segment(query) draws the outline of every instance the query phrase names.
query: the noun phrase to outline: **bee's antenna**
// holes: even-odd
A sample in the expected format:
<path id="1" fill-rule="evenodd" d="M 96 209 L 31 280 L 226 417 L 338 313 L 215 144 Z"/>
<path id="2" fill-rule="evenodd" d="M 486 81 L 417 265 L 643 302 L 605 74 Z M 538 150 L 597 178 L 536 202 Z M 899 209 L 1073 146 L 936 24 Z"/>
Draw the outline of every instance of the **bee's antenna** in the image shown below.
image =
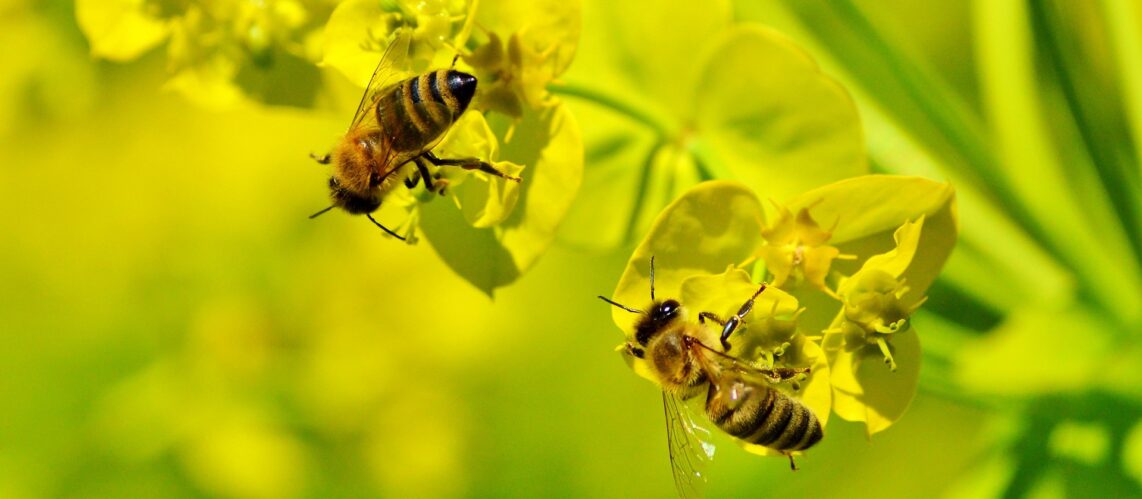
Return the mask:
<path id="1" fill-rule="evenodd" d="M 652 255 L 650 259 L 650 291 L 651 301 L 654 302 L 655 300 L 655 289 L 654 282 L 655 268 L 654 263 L 655 257 Z"/>
<path id="2" fill-rule="evenodd" d="M 406 241 L 405 238 L 397 234 L 383 225 L 378 222 L 368 213 L 366 213 L 367 218 L 380 228 L 390 235 L 402 241 Z"/>
<path id="3" fill-rule="evenodd" d="M 313 219 L 325 213 L 330 210 L 335 206 L 332 205 L 330 206 L 325 208 L 313 214 L 308 217 L 309 219 Z"/>
<path id="4" fill-rule="evenodd" d="M 609 299 L 602 296 L 597 297 L 612 305 L 627 311 L 629 312 L 641 314 L 645 312 L 635 309 L 633 309 L 613 301 Z"/>

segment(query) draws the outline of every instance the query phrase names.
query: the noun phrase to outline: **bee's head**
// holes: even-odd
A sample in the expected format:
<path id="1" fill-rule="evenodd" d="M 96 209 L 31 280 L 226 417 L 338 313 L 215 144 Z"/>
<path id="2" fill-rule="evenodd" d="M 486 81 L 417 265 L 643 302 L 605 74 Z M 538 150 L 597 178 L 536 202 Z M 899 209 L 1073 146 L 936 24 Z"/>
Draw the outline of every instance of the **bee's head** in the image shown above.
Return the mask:
<path id="1" fill-rule="evenodd" d="M 621 309 L 641 315 L 636 324 L 635 338 L 638 343 L 645 347 L 653 336 L 680 318 L 682 314 L 681 304 L 676 299 L 668 299 L 660 301 L 655 298 L 654 275 L 654 258 L 653 255 L 650 259 L 650 295 L 652 302 L 650 307 L 644 311 L 631 308 L 601 296 L 599 298 Z"/>
<path id="2" fill-rule="evenodd" d="M 462 72 L 454 70 L 448 70 L 446 76 L 446 84 L 449 91 L 458 101 L 459 111 L 462 112 L 466 109 L 474 96 L 477 85 L 477 80 L 475 76 Z"/>
<path id="3" fill-rule="evenodd" d="M 330 177 L 328 184 L 331 192 L 331 196 L 334 206 L 339 207 L 352 214 L 367 214 L 377 210 L 381 203 L 380 197 L 376 193 L 371 192 L 366 195 L 362 195 L 342 186 L 336 177 Z"/>
<path id="4" fill-rule="evenodd" d="M 651 337 L 668 326 L 681 316 L 681 304 L 677 301 L 673 299 L 668 299 L 663 301 L 657 301 L 653 303 L 647 312 L 641 317 L 636 325 L 636 330 L 635 339 L 641 345 L 646 346 Z"/>

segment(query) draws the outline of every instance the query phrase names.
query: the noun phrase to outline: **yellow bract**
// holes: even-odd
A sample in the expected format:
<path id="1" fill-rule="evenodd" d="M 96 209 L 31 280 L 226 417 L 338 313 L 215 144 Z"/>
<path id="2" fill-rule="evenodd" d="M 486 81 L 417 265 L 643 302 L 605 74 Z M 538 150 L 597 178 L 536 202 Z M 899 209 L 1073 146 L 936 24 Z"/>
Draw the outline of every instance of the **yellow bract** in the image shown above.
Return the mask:
<path id="1" fill-rule="evenodd" d="M 503 178 L 484 174 L 470 176 L 458 168 L 448 167 L 440 170 L 450 182 L 447 189 L 460 208 L 467 222 L 474 227 L 481 228 L 491 227 L 504 220 L 513 210 L 519 197 L 520 184 Z M 518 177 L 525 170 L 525 166 L 507 161 L 499 161 L 499 143 L 481 113 L 466 113 L 453 126 L 437 149 L 446 157 L 462 157 L 485 158 L 494 167 L 505 174 Z"/>

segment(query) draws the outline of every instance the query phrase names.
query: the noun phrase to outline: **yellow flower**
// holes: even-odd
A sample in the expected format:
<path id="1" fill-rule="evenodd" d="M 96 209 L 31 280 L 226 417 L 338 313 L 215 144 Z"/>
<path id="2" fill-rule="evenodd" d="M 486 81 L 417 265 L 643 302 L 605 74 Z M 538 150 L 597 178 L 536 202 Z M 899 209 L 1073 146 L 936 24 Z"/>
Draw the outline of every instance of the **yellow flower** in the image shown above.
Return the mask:
<path id="1" fill-rule="evenodd" d="M 767 243 L 759 249 L 758 256 L 765 261 L 768 271 L 773 274 L 773 286 L 785 286 L 787 281 L 792 277 L 792 283 L 789 287 L 796 287 L 798 282 L 803 281 L 833 297 L 838 298 L 825 282 L 834 258 L 851 259 L 856 257 L 849 255 L 842 255 L 836 247 L 826 244 L 832 236 L 832 230 L 822 230 L 806 208 L 799 209 L 795 218 L 787 207 L 776 205 L 779 214 L 777 219 L 773 224 L 761 232 Z"/>

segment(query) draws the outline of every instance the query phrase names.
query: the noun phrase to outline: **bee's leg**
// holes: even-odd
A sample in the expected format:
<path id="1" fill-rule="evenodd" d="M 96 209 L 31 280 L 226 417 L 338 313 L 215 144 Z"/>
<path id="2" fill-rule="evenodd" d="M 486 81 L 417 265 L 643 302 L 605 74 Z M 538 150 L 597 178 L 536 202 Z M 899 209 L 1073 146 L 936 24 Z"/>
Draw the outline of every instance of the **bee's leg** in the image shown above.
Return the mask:
<path id="1" fill-rule="evenodd" d="M 313 159 L 320 164 L 326 165 L 330 163 L 331 155 L 327 153 L 321 156 L 316 156 L 313 152 L 308 155 Z"/>
<path id="2" fill-rule="evenodd" d="M 414 172 L 404 180 L 404 185 L 410 190 L 416 187 L 419 182 L 421 176 L 419 172 Z"/>
<path id="3" fill-rule="evenodd" d="M 443 194 L 444 189 L 447 184 L 447 180 L 434 177 L 430 172 L 423 156 L 419 156 L 414 159 L 419 175 L 424 181 L 426 190 L 439 194 Z"/>
<path id="4" fill-rule="evenodd" d="M 758 290 L 742 305 L 736 314 L 725 321 L 721 337 L 721 342 L 725 350 L 729 352 L 730 346 L 728 342 L 728 338 L 737 328 L 741 323 L 743 319 L 751 310 L 755 300 L 767 287 L 765 283 L 762 283 Z"/>
<path id="5" fill-rule="evenodd" d="M 724 327 L 726 325 L 726 321 L 715 314 L 716 313 L 705 311 L 699 313 L 699 322 L 704 324 L 705 320 L 709 320 L 720 325 Z"/>
<path id="6" fill-rule="evenodd" d="M 390 229 L 386 227 L 373 218 L 370 213 L 365 213 L 366 217 L 373 223 L 387 233 L 392 236 L 402 241 L 406 241 L 405 237 L 399 235 Z"/>
<path id="7" fill-rule="evenodd" d="M 784 454 L 788 457 L 790 464 L 791 470 L 793 471 L 797 471 L 798 469 L 795 462 L 794 457 L 791 453 L 787 452 Z"/>
<path id="8" fill-rule="evenodd" d="M 629 354 L 635 357 L 640 358 L 644 358 L 645 352 L 642 348 L 637 347 L 628 342 L 626 345 L 626 349 Z"/>
<path id="9" fill-rule="evenodd" d="M 510 176 L 496 169 L 491 164 L 475 158 L 449 159 L 439 158 L 430 152 L 426 152 L 423 156 L 437 166 L 456 166 L 470 170 L 477 170 L 517 182 L 522 180 L 518 177 Z"/>

